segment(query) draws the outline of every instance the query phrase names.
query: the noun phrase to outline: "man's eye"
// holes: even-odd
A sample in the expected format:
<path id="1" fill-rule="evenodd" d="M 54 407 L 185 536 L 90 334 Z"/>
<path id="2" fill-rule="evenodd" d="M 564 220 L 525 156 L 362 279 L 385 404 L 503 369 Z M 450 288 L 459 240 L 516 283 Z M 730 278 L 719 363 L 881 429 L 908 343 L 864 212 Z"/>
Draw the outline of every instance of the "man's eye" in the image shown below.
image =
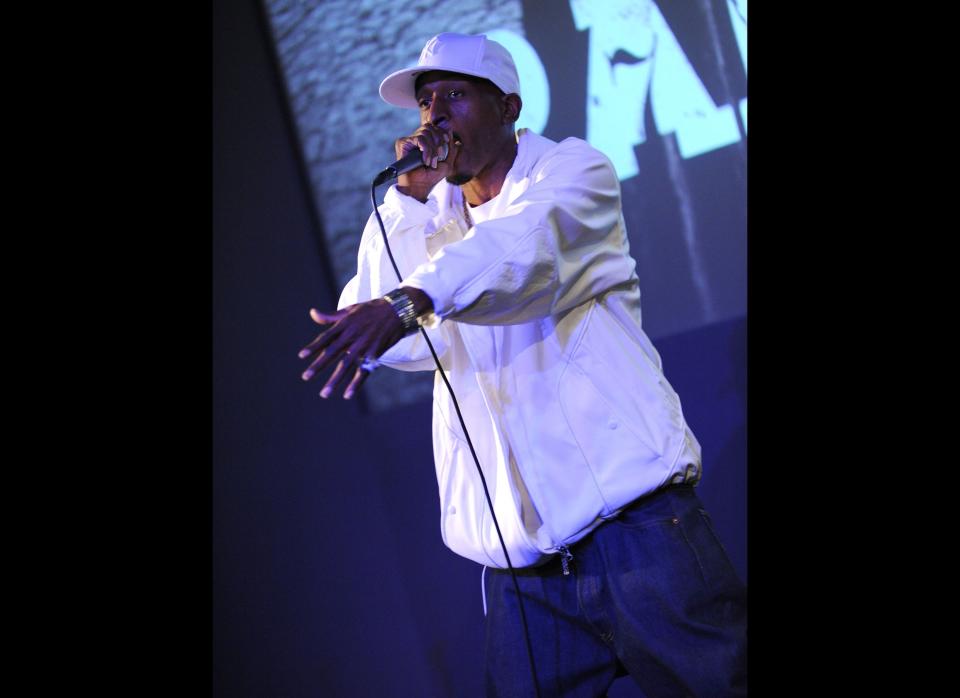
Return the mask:
<path id="1" fill-rule="evenodd" d="M 429 101 L 424 99 L 425 100 L 420 100 L 419 105 L 420 109 L 425 109 L 429 107 Z"/>
<path id="2" fill-rule="evenodd" d="M 462 91 L 458 90 L 452 90 L 448 93 L 448 97 L 454 98 L 462 96 Z"/>

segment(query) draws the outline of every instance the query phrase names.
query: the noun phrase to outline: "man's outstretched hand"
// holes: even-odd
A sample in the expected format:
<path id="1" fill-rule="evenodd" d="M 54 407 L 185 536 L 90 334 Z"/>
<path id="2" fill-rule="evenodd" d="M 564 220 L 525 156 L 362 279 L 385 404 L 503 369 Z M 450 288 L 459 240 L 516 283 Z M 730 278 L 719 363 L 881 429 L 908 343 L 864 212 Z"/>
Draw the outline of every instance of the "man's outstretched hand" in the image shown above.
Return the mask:
<path id="1" fill-rule="evenodd" d="M 402 323 L 387 300 L 376 299 L 350 306 L 329 315 L 311 308 L 310 317 L 318 324 L 325 328 L 316 338 L 299 352 L 299 359 L 311 359 L 311 363 L 302 375 L 303 380 L 307 381 L 336 361 L 336 366 L 320 392 L 320 397 L 327 398 L 346 380 L 352 377 L 343 394 L 344 399 L 350 399 L 374 369 L 363 367 L 365 360 L 374 360 L 405 336 Z"/>
<path id="2" fill-rule="evenodd" d="M 345 381 L 350 380 L 343 394 L 344 399 L 350 399 L 374 369 L 376 359 L 405 336 L 402 322 L 388 301 L 380 298 L 349 306 L 331 314 L 321 313 L 315 309 L 310 310 L 310 317 L 325 329 L 309 344 L 299 352 L 299 359 L 311 359 L 311 363 L 301 377 L 308 382 L 319 372 L 336 362 L 336 366 L 320 392 L 320 397 L 327 398 Z M 433 311 L 433 300 L 422 290 L 405 286 L 400 289 L 413 300 L 415 313 L 420 316 Z"/>

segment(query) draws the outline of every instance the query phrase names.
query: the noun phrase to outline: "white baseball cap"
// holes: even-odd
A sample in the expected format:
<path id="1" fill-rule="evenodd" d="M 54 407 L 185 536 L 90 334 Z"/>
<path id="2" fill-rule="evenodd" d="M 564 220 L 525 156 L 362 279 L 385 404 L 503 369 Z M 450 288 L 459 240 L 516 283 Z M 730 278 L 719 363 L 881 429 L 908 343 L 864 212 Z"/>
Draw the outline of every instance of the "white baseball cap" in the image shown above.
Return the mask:
<path id="1" fill-rule="evenodd" d="M 415 82 L 418 75 L 430 71 L 449 71 L 488 79 L 506 94 L 520 93 L 517 69 L 509 52 L 500 44 L 482 35 L 468 35 L 453 33 L 441 33 L 430 39 L 423 48 L 416 66 L 392 73 L 381 82 L 379 89 L 380 95 L 387 103 L 404 108 L 418 108 L 415 96 Z"/>

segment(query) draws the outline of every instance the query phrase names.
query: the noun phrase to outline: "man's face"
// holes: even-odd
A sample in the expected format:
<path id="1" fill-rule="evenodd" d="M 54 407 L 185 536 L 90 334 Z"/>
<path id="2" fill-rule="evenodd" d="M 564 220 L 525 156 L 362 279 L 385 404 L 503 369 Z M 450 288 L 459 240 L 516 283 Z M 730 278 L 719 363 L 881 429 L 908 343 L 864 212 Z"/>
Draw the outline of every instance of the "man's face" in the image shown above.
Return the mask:
<path id="1" fill-rule="evenodd" d="M 504 120 L 503 95 L 488 81 L 456 73 L 440 71 L 430 71 L 419 76 L 416 83 L 416 96 L 420 109 L 421 124 L 430 123 L 451 134 L 451 165 L 453 173 L 447 176 L 447 181 L 456 185 L 464 184 L 478 175 L 502 152 L 505 138 L 512 138 L 512 122 Z"/>

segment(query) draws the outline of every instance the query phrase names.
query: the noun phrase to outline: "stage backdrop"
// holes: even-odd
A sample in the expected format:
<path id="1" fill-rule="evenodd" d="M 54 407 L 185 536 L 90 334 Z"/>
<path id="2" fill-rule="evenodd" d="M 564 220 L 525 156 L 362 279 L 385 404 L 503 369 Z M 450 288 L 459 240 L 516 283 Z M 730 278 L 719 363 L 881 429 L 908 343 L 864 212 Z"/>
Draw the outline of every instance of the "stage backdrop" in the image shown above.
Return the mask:
<path id="1" fill-rule="evenodd" d="M 319 385 L 302 383 L 297 351 L 316 334 L 307 308 L 332 308 L 353 267 L 360 232 L 369 212 L 369 180 L 393 158 L 392 140 L 416 128 L 417 113 L 387 107 L 376 94 L 380 79 L 392 70 L 414 62 L 425 40 L 439 31 L 489 32 L 510 47 L 521 64 L 527 126 L 553 138 L 584 136 L 608 154 L 620 173 L 632 252 L 638 261 L 645 321 L 704 453 L 703 499 L 738 571 L 746 578 L 746 331 L 745 302 L 746 2 L 503 2 L 284 2 L 214 0 L 213 26 L 213 423 L 212 504 L 213 694 L 233 698 L 249 696 L 482 696 L 483 624 L 479 566 L 442 546 L 430 434 L 430 379 L 381 370 L 366 384 L 358 401 L 320 400 Z M 628 681 L 617 681 L 610 696 L 640 696 Z"/>

